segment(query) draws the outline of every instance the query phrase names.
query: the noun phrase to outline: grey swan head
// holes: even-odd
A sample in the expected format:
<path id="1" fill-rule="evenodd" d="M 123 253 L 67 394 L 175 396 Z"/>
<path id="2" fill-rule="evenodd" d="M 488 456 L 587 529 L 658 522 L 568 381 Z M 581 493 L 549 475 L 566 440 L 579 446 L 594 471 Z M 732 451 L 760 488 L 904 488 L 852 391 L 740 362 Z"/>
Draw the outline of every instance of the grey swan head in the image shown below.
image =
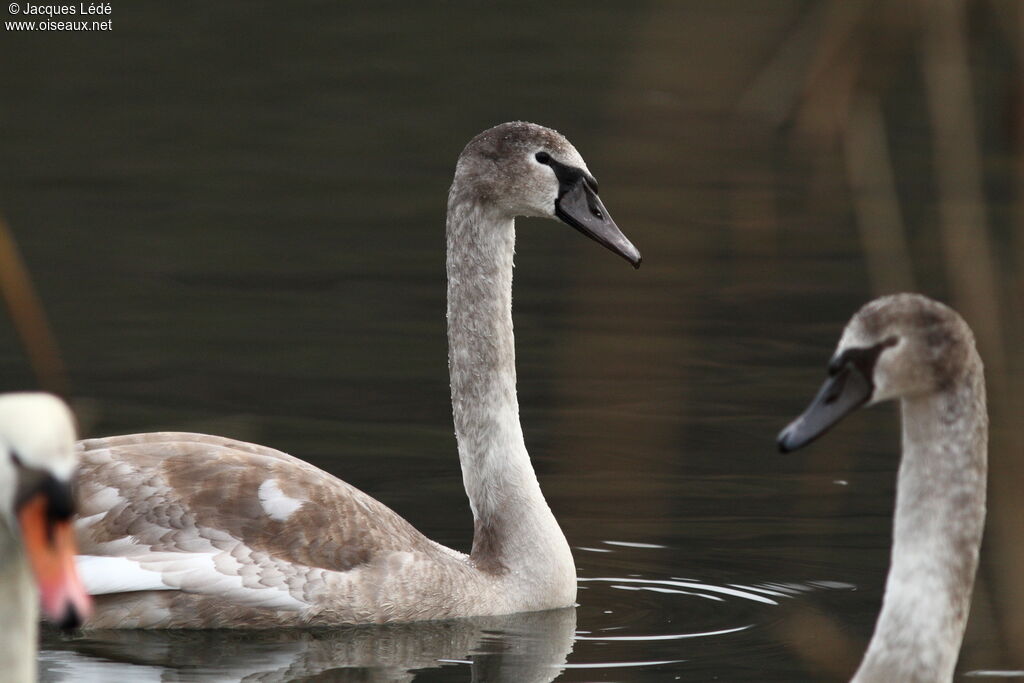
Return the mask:
<path id="1" fill-rule="evenodd" d="M 10 393 L 0 395 L 0 619 L 5 633 L 0 642 L 0 660 L 4 665 L 4 680 L 35 681 L 35 656 L 40 602 L 48 619 L 66 628 L 77 626 L 90 612 L 90 602 L 75 570 L 72 522 L 73 506 L 71 484 L 77 461 L 74 449 L 75 431 L 73 419 L 67 406 L 53 395 L 39 393 Z"/>
<path id="2" fill-rule="evenodd" d="M 573 227 L 639 267 L 642 259 L 639 251 L 620 231 L 598 195 L 598 184 L 578 152 L 566 138 L 554 130 L 526 122 L 509 122 L 481 132 L 468 143 L 459 157 L 449 197 L 449 232 L 460 207 L 487 215 L 504 227 L 504 221 L 518 216 L 553 218 Z M 449 253 L 461 243 L 449 239 Z"/>
<path id="3" fill-rule="evenodd" d="M 79 447 L 84 462 L 77 484 L 83 519 L 78 525 L 79 565 L 88 590 L 97 597 L 95 614 L 87 628 L 253 628 L 295 625 L 402 622 L 516 613 L 571 606 L 576 598 L 575 565 L 568 544 L 542 494 L 524 442 L 519 416 L 511 304 L 516 216 L 538 216 L 558 220 L 582 232 L 637 266 L 641 255 L 617 227 L 599 198 L 597 182 L 574 147 L 555 130 L 515 121 L 491 128 L 472 139 L 458 158 L 447 209 L 447 312 L 452 408 L 463 480 L 474 518 L 473 546 L 468 555 L 432 542 L 380 502 L 314 466 L 272 449 L 208 435 L 171 433 L 142 434 L 83 441 Z"/>
<path id="4" fill-rule="evenodd" d="M 828 366 L 828 379 L 805 412 L 779 434 L 779 448 L 786 453 L 807 445 L 856 408 L 891 399 L 900 401 L 902 424 L 902 455 L 898 476 L 891 559 L 881 611 L 869 647 L 852 681 L 859 683 L 890 681 L 948 681 L 952 678 L 966 624 L 983 531 L 985 513 L 988 423 L 983 368 L 970 328 L 953 309 L 920 295 L 902 294 L 878 298 L 864 306 L 850 321 Z"/>

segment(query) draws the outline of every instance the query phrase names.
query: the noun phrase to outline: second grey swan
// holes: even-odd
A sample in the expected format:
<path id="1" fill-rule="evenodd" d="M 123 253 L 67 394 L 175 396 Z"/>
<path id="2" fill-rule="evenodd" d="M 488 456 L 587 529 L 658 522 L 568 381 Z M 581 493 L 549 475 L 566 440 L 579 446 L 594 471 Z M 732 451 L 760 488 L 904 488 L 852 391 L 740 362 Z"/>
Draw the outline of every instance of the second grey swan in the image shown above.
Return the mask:
<path id="1" fill-rule="evenodd" d="M 448 200 L 447 243 L 449 372 L 458 452 L 475 524 L 472 551 L 467 555 L 432 542 L 382 503 L 307 463 L 273 449 L 214 436 L 178 433 L 155 433 L 87 440 L 79 445 L 84 465 L 79 479 L 81 568 L 87 588 L 96 598 L 96 610 L 88 628 L 230 628 L 396 622 L 534 611 L 573 605 L 576 594 L 575 566 L 568 543 L 543 497 L 524 442 L 519 419 L 511 299 L 516 216 L 558 218 L 638 266 L 641 255 L 616 226 L 598 196 L 596 182 L 576 149 L 557 131 L 519 121 L 500 125 L 475 136 L 459 157 Z"/>
<path id="2" fill-rule="evenodd" d="M 920 295 L 904 294 L 880 298 L 864 306 L 848 324 L 828 368 L 830 376 L 808 409 L 779 435 L 780 448 L 787 452 L 804 446 L 857 407 L 898 398 L 902 417 L 902 458 L 899 467 L 891 560 L 880 615 L 865 655 L 852 681 L 859 683 L 951 681 L 966 624 L 983 531 L 986 504 L 987 438 L 988 425 L 983 367 L 970 328 L 953 309 Z"/>

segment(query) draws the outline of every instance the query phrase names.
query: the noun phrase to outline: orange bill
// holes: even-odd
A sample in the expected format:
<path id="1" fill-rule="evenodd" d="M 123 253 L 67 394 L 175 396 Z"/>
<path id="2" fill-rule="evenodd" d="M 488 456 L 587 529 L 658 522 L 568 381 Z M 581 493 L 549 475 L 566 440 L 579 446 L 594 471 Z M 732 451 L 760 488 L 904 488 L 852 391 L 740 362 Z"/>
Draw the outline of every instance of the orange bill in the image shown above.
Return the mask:
<path id="1" fill-rule="evenodd" d="M 92 603 L 77 573 L 75 561 L 76 549 L 71 519 L 52 519 L 48 514 L 48 500 L 44 493 L 39 493 L 23 504 L 18 514 L 24 547 L 40 591 L 43 612 L 49 620 L 64 628 L 73 628 L 81 624 L 91 613 Z"/>

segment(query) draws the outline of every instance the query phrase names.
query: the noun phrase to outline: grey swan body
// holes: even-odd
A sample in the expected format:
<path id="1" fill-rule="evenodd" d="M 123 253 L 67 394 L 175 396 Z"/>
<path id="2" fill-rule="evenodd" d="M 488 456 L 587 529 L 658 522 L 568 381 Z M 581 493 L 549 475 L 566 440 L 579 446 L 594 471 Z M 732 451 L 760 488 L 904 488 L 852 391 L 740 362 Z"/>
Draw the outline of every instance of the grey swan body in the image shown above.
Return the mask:
<path id="1" fill-rule="evenodd" d="M 641 256 L 614 224 L 596 195 L 596 183 L 575 148 L 555 131 L 528 123 L 507 123 L 473 138 L 460 156 L 448 200 L 447 243 L 449 367 L 458 451 L 475 525 L 472 551 L 467 555 L 432 542 L 386 506 L 336 478 L 300 460 L 268 448 L 208 435 L 156 433 L 83 441 L 79 447 L 84 463 L 79 481 L 81 569 L 88 590 L 97 597 L 96 616 L 85 625 L 97 628 L 234 628 L 412 621 L 542 610 L 572 605 L 576 595 L 575 567 L 567 541 L 545 501 L 525 447 L 518 412 L 511 299 L 515 216 L 557 217 L 638 265 Z"/>
<path id="2" fill-rule="evenodd" d="M 0 660 L 3 664 L 3 680 L 21 683 L 35 681 L 38 626 L 41 598 L 48 617 L 67 626 L 74 626 L 89 610 L 88 601 L 73 571 L 73 549 L 63 541 L 71 541 L 71 479 L 76 461 L 74 454 L 74 424 L 69 410 L 58 398 L 42 393 L 13 393 L 0 395 L 0 621 L 3 625 L 3 636 L 0 640 Z"/>
<path id="3" fill-rule="evenodd" d="M 857 406 L 893 398 L 900 401 L 902 424 L 902 456 L 898 475 L 891 561 L 881 611 L 867 651 L 853 679 L 855 683 L 948 681 L 952 679 L 968 615 L 983 530 L 986 506 L 987 418 L 983 367 L 970 329 L 954 310 L 922 296 L 905 294 L 881 298 L 863 307 L 848 324 L 829 369 L 832 376 L 807 411 L 779 435 L 782 450 L 792 450 L 808 443 Z"/>

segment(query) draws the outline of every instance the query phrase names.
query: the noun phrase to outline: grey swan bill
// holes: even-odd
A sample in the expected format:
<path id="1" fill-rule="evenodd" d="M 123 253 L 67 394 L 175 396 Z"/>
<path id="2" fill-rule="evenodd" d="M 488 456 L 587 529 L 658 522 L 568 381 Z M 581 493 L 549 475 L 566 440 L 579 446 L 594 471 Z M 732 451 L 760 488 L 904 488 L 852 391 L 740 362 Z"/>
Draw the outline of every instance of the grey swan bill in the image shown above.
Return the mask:
<path id="1" fill-rule="evenodd" d="M 779 434 L 779 446 L 784 453 L 807 445 L 856 408 L 898 398 L 902 424 L 902 457 L 899 465 L 891 558 L 880 615 L 865 655 L 852 680 L 856 683 L 952 681 L 966 624 L 983 531 L 986 508 L 987 441 L 988 423 L 983 366 L 970 328 L 953 309 L 919 294 L 902 294 L 878 298 L 864 306 L 849 322 L 828 367 L 829 378 L 805 412 Z"/>
<path id="2" fill-rule="evenodd" d="M 447 311 L 451 397 L 460 463 L 474 521 L 473 544 L 468 555 L 433 542 L 383 504 L 337 478 L 301 460 L 269 448 L 214 436 L 183 433 L 154 433 L 85 440 L 78 444 L 83 463 L 77 491 L 81 512 L 76 528 L 81 555 L 77 564 L 96 605 L 90 628 L 236 628 L 402 622 L 547 610 L 575 604 L 576 570 L 568 543 L 543 496 L 525 446 L 519 418 L 511 301 L 516 216 L 557 218 L 639 267 L 640 253 L 619 230 L 598 196 L 598 184 L 575 148 L 556 130 L 516 121 L 487 129 L 469 142 L 458 159 L 447 207 Z"/>
<path id="3" fill-rule="evenodd" d="M 0 661 L 3 665 L 3 680 L 19 682 L 35 681 L 40 603 L 48 619 L 65 628 L 76 627 L 90 611 L 90 601 L 76 573 L 74 539 L 71 518 L 73 512 L 72 479 L 76 465 L 74 422 L 70 411 L 62 401 L 48 393 L 0 393 L 0 622 L 3 626 L 3 636 L 0 640 Z"/>

